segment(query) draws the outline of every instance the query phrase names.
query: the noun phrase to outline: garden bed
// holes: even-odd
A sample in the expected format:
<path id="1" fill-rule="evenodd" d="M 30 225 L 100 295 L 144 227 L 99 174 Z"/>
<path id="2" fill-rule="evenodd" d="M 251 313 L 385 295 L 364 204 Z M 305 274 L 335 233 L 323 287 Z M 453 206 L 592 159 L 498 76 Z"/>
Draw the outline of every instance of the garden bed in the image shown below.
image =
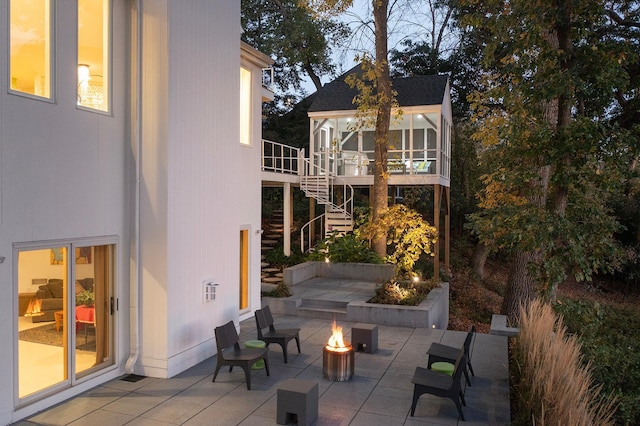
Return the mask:
<path id="1" fill-rule="evenodd" d="M 448 324 L 449 310 L 449 283 L 443 283 L 435 287 L 419 305 L 415 306 L 382 304 L 366 302 L 373 296 L 373 292 L 366 298 L 345 303 L 340 309 L 344 310 L 345 320 L 353 322 L 361 322 L 384 325 L 411 327 L 446 329 Z M 381 284 L 393 278 L 394 265 L 346 263 L 306 262 L 284 270 L 284 281 L 292 292 L 294 296 L 277 298 L 265 298 L 273 313 L 284 315 L 298 315 L 298 310 L 306 300 L 296 293 L 296 286 L 302 283 L 322 277 L 366 281 L 376 284 Z M 327 309 L 336 309 L 329 300 L 327 304 Z"/>

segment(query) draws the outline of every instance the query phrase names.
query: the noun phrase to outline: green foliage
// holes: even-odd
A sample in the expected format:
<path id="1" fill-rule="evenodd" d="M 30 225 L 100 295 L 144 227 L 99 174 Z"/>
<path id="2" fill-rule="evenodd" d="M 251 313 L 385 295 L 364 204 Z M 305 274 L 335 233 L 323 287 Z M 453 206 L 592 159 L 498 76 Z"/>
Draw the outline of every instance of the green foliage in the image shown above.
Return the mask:
<path id="1" fill-rule="evenodd" d="M 528 254 L 536 263 L 521 269 L 540 282 L 542 291 L 550 291 L 570 274 L 579 280 L 589 280 L 594 273 L 611 272 L 620 268 L 621 258 L 614 235 L 621 229 L 609 205 L 611 195 L 620 191 L 628 173 L 629 153 L 637 160 L 637 141 L 621 137 L 616 125 L 609 121 L 611 110 L 624 92 L 635 98 L 637 90 L 629 86 L 628 61 L 637 61 L 637 46 L 611 35 L 616 32 L 599 0 L 585 0 L 566 8 L 554 3 L 513 1 L 505 11 L 503 2 L 464 0 L 460 4 L 463 9 L 463 23 L 472 27 L 484 44 L 484 65 L 487 69 L 482 90 L 471 97 L 476 140 L 481 147 L 481 160 L 487 171 L 482 177 L 484 188 L 479 194 L 480 211 L 470 216 L 472 232 L 492 250 Z M 509 281 L 521 285 L 528 279 L 519 276 Z"/>
<path id="2" fill-rule="evenodd" d="M 374 297 L 367 301 L 373 303 L 397 305 L 417 306 L 425 299 L 427 295 L 435 286 L 432 282 L 427 282 L 401 281 L 391 280 L 376 288 Z"/>
<path id="3" fill-rule="evenodd" d="M 575 334 L 581 345 L 585 363 L 590 361 L 594 381 L 603 386 L 602 393 L 617 395 L 619 405 L 615 417 L 618 424 L 640 424 L 640 313 L 636 310 L 629 310 L 606 306 L 595 303 L 566 299 L 554 306 L 555 310 L 564 317 L 564 322 L 570 332 Z"/>
<path id="4" fill-rule="evenodd" d="M 340 45 L 349 34 L 348 26 L 331 17 L 317 15 L 296 0 L 241 0 L 243 40 L 275 60 L 274 67 L 276 71 L 274 77 L 276 85 L 284 93 L 291 89 L 301 93 L 304 74 L 308 75 L 317 87 L 322 76 L 335 74 L 335 65 L 331 58 L 333 48 Z"/>
<path id="5" fill-rule="evenodd" d="M 269 297 L 277 298 L 290 297 L 292 294 L 288 286 L 282 282 L 280 282 L 276 287 L 276 288 L 270 291 L 266 292 L 262 292 L 262 296 Z"/>
<path id="6" fill-rule="evenodd" d="M 80 306 L 82 305 L 92 307 L 95 303 L 95 295 L 94 291 L 88 290 L 84 290 L 76 294 L 76 306 Z"/>
<path id="7" fill-rule="evenodd" d="M 437 240 L 436 229 L 425 221 L 421 215 L 401 204 L 397 204 L 381 212 L 379 219 L 375 222 L 369 221 L 357 230 L 356 235 L 362 239 L 386 238 L 389 250 L 386 261 L 396 265 L 396 273 L 399 277 L 404 274 L 410 274 L 413 270 L 415 264 L 423 254 L 432 254 L 432 249 Z"/>
<path id="8" fill-rule="evenodd" d="M 319 243 L 314 250 L 307 256 L 307 260 L 324 261 L 327 259 L 331 262 L 371 263 L 376 264 L 384 263 L 383 259 L 370 249 L 366 241 L 359 239 L 352 233 L 341 235 L 332 234 Z"/>
<path id="9" fill-rule="evenodd" d="M 292 248 L 290 256 L 286 256 L 283 251 L 283 247 L 281 244 L 265 252 L 265 262 L 276 267 L 287 267 L 296 265 L 305 261 L 304 256 L 299 250 Z"/>

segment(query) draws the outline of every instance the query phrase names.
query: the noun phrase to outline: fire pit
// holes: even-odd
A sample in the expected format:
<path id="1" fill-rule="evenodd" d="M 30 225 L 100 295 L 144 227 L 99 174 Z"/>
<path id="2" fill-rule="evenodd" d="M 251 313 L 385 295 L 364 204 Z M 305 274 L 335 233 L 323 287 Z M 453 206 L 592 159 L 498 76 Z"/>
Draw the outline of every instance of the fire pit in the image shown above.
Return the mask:
<path id="1" fill-rule="evenodd" d="M 354 352 L 352 347 L 348 342 L 344 342 L 342 331 L 342 327 L 337 327 L 335 320 L 332 327 L 333 333 L 323 351 L 323 374 L 326 379 L 333 381 L 348 381 L 353 377 L 354 371 Z"/>

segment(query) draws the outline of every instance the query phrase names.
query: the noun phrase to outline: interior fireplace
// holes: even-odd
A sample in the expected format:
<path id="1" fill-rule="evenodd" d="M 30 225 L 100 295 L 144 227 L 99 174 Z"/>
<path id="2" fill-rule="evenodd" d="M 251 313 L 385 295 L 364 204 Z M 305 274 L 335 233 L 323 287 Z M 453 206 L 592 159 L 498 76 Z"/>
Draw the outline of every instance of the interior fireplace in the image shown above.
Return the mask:
<path id="1" fill-rule="evenodd" d="M 343 340 L 342 327 L 337 327 L 334 320 L 332 329 L 333 333 L 328 343 L 323 350 L 323 374 L 325 378 L 331 381 L 348 381 L 354 376 L 354 362 L 355 356 L 353 348 L 349 343 Z"/>

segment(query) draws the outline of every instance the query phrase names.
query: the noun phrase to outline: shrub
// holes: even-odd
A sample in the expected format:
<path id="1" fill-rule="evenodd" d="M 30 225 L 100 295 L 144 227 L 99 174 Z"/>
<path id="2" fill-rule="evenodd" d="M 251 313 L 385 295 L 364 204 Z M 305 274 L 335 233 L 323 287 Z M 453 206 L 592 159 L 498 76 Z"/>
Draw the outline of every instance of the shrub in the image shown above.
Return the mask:
<path id="1" fill-rule="evenodd" d="M 640 313 L 634 310 L 622 309 L 596 303 L 567 299 L 555 305 L 555 310 L 563 315 L 568 331 L 574 333 L 581 344 L 584 358 L 590 362 L 594 381 L 602 384 L 604 392 L 616 395 L 619 405 L 614 417 L 618 424 L 640 424 Z"/>
<path id="2" fill-rule="evenodd" d="M 280 282 L 273 290 L 266 292 L 262 292 L 262 296 L 269 297 L 278 298 L 289 297 L 292 295 L 288 286 L 282 282 Z"/>
<path id="3" fill-rule="evenodd" d="M 427 295 L 435 286 L 432 282 L 421 282 L 415 283 L 411 281 L 399 281 L 392 280 L 376 288 L 375 295 L 367 302 L 372 303 L 399 305 L 417 306 L 425 299 Z"/>
<path id="4" fill-rule="evenodd" d="M 285 256 L 282 244 L 280 244 L 272 249 L 265 252 L 265 261 L 271 265 L 278 267 L 284 267 L 293 266 L 300 263 L 304 262 L 304 256 L 299 249 L 297 250 L 293 247 L 291 248 L 291 252 L 290 256 Z"/>
<path id="5" fill-rule="evenodd" d="M 600 399 L 600 388 L 593 386 L 589 364 L 583 365 L 580 352 L 581 346 L 574 337 L 567 334 L 562 318 L 555 316 L 551 306 L 535 299 L 527 309 L 523 308 L 520 313 L 520 333 L 515 342 L 514 352 L 516 369 L 513 388 L 517 393 L 515 411 L 520 415 L 514 424 L 526 424 L 555 425 L 613 425 L 614 402 L 612 398 Z"/>
<path id="6" fill-rule="evenodd" d="M 382 213 L 376 222 L 369 221 L 359 228 L 357 233 L 360 238 L 373 240 L 379 236 L 387 236 L 388 255 L 385 261 L 396 265 L 396 275 L 400 276 L 412 272 L 415 264 L 423 254 L 432 255 L 434 245 L 437 241 L 436 228 L 428 224 L 419 213 L 400 204 L 392 206 Z"/>
<path id="7" fill-rule="evenodd" d="M 385 263 L 382 258 L 369 248 L 367 241 L 358 239 L 352 232 L 341 236 L 336 234 L 331 234 L 316 246 L 316 248 L 307 256 L 307 260 L 323 261 L 328 258 L 331 262 L 371 263 L 376 264 Z"/>

